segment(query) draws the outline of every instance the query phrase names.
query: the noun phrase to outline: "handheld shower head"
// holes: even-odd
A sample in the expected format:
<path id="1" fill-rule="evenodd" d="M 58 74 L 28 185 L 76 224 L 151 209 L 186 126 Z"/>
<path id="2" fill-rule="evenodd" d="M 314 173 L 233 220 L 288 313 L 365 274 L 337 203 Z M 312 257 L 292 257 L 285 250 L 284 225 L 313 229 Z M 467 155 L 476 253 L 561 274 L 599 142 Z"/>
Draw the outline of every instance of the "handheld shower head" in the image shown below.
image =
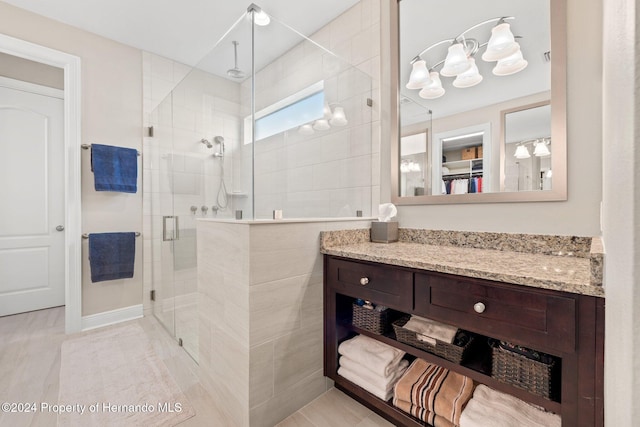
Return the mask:
<path id="1" fill-rule="evenodd" d="M 219 152 L 215 153 L 214 156 L 221 157 L 225 156 L 224 155 L 225 146 L 224 145 L 224 137 L 222 136 L 215 136 L 213 139 L 215 143 L 220 145 L 220 149 Z"/>
<path id="2" fill-rule="evenodd" d="M 213 144 L 212 146 L 211 142 L 204 138 L 203 137 L 200 141 L 201 143 L 206 145 L 208 149 L 209 148 L 212 148 Z"/>

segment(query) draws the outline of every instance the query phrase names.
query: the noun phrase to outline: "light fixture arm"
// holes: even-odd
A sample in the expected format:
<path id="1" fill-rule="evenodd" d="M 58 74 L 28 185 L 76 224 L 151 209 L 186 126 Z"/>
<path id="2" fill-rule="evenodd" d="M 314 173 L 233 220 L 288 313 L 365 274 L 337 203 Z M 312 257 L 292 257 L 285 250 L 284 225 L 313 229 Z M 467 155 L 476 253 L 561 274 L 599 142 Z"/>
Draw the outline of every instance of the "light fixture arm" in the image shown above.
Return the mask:
<path id="1" fill-rule="evenodd" d="M 525 146 L 530 144 L 539 143 L 543 143 L 547 145 L 551 143 L 551 136 L 546 136 L 548 137 L 536 138 L 522 141 L 517 143 L 517 145 L 520 145 Z"/>
<path id="2" fill-rule="evenodd" d="M 498 22 L 498 24 L 496 25 L 503 23 L 505 20 L 510 19 L 515 19 L 515 17 L 513 16 L 509 16 L 505 17 L 498 17 L 489 19 L 479 23 L 467 29 L 454 38 L 455 41 L 457 41 L 461 38 L 463 38 L 464 34 L 465 34 L 470 31 L 488 23 L 494 22 Z"/>
<path id="3" fill-rule="evenodd" d="M 508 16 L 506 17 L 498 17 L 489 19 L 479 23 L 467 29 L 461 33 L 456 37 L 452 39 L 446 39 L 433 44 L 429 46 L 422 51 L 410 61 L 410 65 L 422 58 L 420 57 L 430 50 L 442 44 L 446 43 L 450 43 L 452 44 L 458 41 L 468 32 L 472 30 L 488 23 L 495 22 L 501 23 L 508 19 L 516 19 L 512 16 Z M 486 46 L 486 43 L 478 46 L 481 47 Z M 437 63 L 434 67 L 438 65 Z"/>

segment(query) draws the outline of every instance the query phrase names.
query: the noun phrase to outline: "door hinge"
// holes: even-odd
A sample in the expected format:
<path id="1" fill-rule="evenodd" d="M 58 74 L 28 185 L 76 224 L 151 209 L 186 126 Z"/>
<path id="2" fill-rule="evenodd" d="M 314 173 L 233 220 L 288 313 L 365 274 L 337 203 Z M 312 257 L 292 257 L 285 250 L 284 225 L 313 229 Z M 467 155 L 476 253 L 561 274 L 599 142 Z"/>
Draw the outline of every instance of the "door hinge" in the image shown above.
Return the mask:
<path id="1" fill-rule="evenodd" d="M 181 347 L 183 347 L 183 342 L 182 338 L 179 338 L 178 341 L 178 345 Z"/>
<path id="2" fill-rule="evenodd" d="M 366 102 L 367 106 L 372 107 L 373 105 L 373 100 L 371 98 L 367 98 Z"/>
<path id="3" fill-rule="evenodd" d="M 150 293 L 150 297 L 151 301 L 155 301 L 155 290 L 151 290 Z"/>
<path id="4" fill-rule="evenodd" d="M 148 137 L 154 137 L 154 128 L 153 126 L 149 126 L 148 129 Z"/>

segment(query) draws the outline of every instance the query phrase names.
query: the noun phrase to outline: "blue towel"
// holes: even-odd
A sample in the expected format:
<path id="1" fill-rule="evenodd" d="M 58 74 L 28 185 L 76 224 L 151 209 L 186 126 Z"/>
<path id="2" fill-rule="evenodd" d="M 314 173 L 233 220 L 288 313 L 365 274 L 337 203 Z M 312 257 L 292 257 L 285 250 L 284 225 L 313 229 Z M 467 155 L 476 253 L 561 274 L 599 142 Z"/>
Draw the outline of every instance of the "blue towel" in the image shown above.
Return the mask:
<path id="1" fill-rule="evenodd" d="M 113 191 L 129 193 L 137 193 L 137 179 L 138 167 L 137 150 L 135 149 L 116 147 L 97 144 L 92 144 L 91 149 L 91 168 L 94 173 L 95 191 Z"/>
<path id="2" fill-rule="evenodd" d="M 115 233 L 91 233 L 89 236 L 89 257 L 91 272 L 91 281 L 96 282 L 126 278 L 132 278 L 134 273 L 135 249 L 135 233 L 131 232 Z"/>

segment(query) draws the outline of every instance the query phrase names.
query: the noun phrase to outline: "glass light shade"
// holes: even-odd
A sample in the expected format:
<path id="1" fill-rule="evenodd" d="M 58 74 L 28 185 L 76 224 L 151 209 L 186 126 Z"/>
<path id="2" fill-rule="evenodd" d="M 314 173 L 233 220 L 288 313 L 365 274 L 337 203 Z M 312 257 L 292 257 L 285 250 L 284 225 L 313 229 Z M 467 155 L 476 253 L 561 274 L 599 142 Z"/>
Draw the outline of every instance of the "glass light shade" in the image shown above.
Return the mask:
<path id="1" fill-rule="evenodd" d="M 519 145 L 516 149 L 514 156 L 519 159 L 521 159 L 530 158 L 531 156 L 527 147 L 523 145 Z"/>
<path id="2" fill-rule="evenodd" d="M 315 132 L 311 124 L 308 123 L 303 125 L 298 128 L 298 133 L 304 135 L 311 135 L 315 133 Z"/>
<path id="3" fill-rule="evenodd" d="M 324 103 L 323 112 L 323 118 L 327 120 L 331 119 L 333 114 L 331 109 L 328 103 L 326 102 Z"/>
<path id="4" fill-rule="evenodd" d="M 424 99 L 435 99 L 440 97 L 444 95 L 445 91 L 440 80 L 438 72 L 432 71 L 430 74 L 431 83 L 425 87 L 419 92 L 419 96 Z"/>
<path id="5" fill-rule="evenodd" d="M 552 175 L 552 170 L 551 169 L 547 170 L 547 171 L 545 175 L 546 178 L 552 178 L 553 174 Z"/>
<path id="6" fill-rule="evenodd" d="M 320 119 L 315 121 L 312 127 L 315 130 L 321 131 L 330 129 L 330 125 L 326 119 Z"/>
<path id="7" fill-rule="evenodd" d="M 541 142 L 536 144 L 533 154 L 538 157 L 541 157 L 548 156 L 551 154 L 547 146 L 544 142 Z"/>
<path id="8" fill-rule="evenodd" d="M 482 59 L 487 62 L 498 61 L 511 55 L 521 48 L 515 40 L 514 36 L 511 31 L 509 23 L 504 22 L 492 28 L 492 34 L 487 46 L 486 52 L 482 55 Z"/>
<path id="9" fill-rule="evenodd" d="M 458 75 L 452 84 L 454 87 L 461 88 L 466 88 L 474 86 L 478 84 L 483 80 L 483 76 L 479 74 L 479 71 L 474 58 L 468 58 L 471 65 L 470 69 L 465 72 Z"/>
<path id="10" fill-rule="evenodd" d="M 406 85 L 406 89 L 420 89 L 424 87 L 430 83 L 429 72 L 427 68 L 424 60 L 419 60 L 415 62 L 414 61 L 413 66 L 408 83 Z"/>
<path id="11" fill-rule="evenodd" d="M 440 74 L 447 77 L 453 77 L 468 70 L 471 66 L 468 60 L 467 55 L 462 44 L 460 43 L 452 44 L 448 49 L 448 53 L 441 71 Z"/>
<path id="12" fill-rule="evenodd" d="M 270 18 L 268 14 L 262 10 L 259 12 L 254 12 L 254 21 L 256 25 L 263 26 L 267 26 L 270 22 Z"/>
<path id="13" fill-rule="evenodd" d="M 518 49 L 515 53 L 510 56 L 499 61 L 492 71 L 494 75 L 501 76 L 505 76 L 514 74 L 522 70 L 527 67 L 529 61 L 523 60 L 522 52 Z"/>
<path id="14" fill-rule="evenodd" d="M 345 115 L 344 108 L 341 106 L 336 106 L 334 109 L 332 118 L 329 121 L 330 125 L 333 126 L 344 126 L 348 124 L 348 122 Z"/>

